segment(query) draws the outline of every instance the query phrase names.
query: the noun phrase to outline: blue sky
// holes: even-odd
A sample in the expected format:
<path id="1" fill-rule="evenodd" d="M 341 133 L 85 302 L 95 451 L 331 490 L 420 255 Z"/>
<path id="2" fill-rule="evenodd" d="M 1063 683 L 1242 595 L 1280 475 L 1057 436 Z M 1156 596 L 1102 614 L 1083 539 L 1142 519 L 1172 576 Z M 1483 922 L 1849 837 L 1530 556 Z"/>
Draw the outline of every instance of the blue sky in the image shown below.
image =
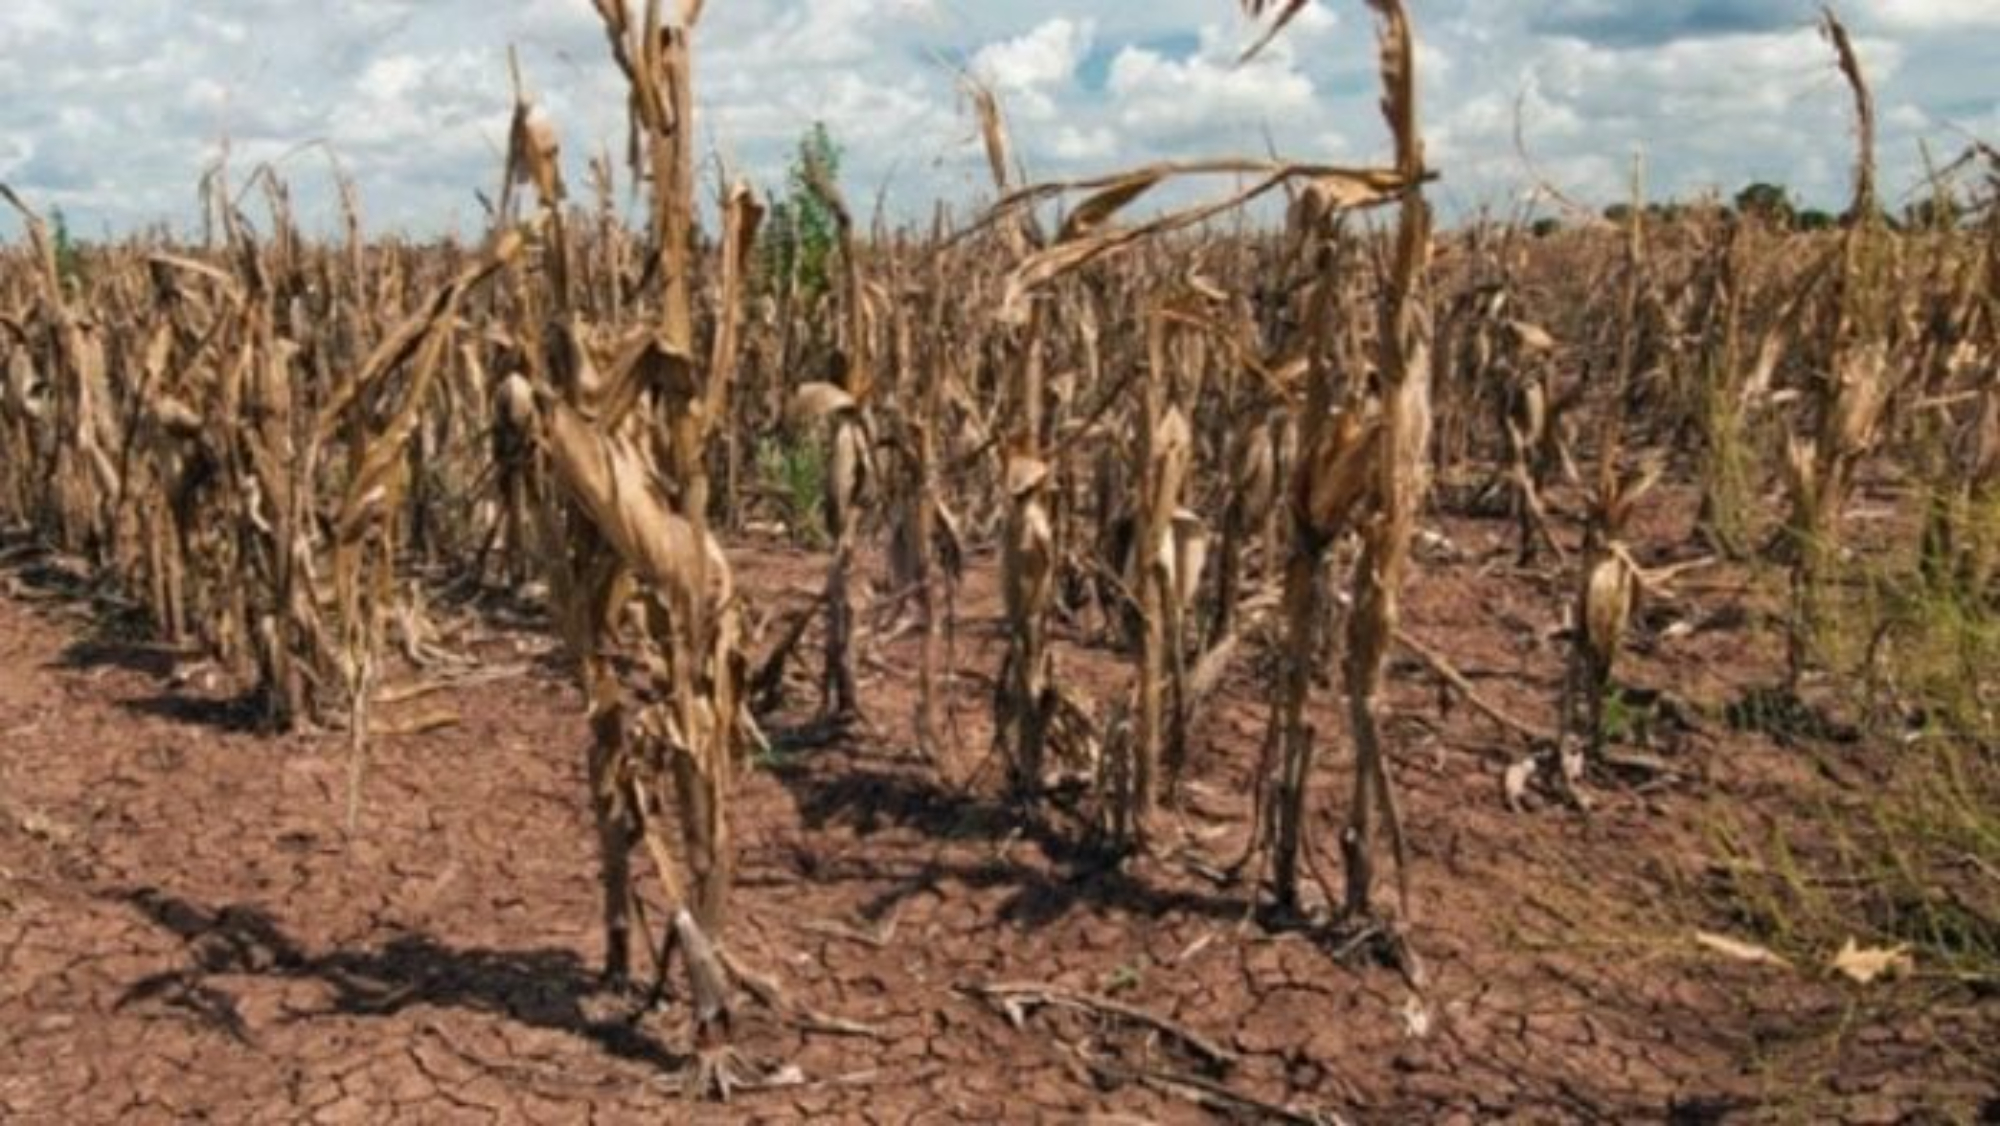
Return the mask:
<path id="1" fill-rule="evenodd" d="M 193 219 L 196 180 L 226 139 L 236 172 L 280 159 L 309 222 L 329 216 L 328 152 L 360 183 L 369 227 L 418 233 L 477 228 L 475 192 L 496 182 L 508 115 L 506 48 L 519 44 L 532 88 L 561 131 L 574 185 L 589 154 L 623 151 L 623 96 L 588 0 L 72 0 L 0 2 L 0 177 L 43 206 L 60 206 L 80 234 Z M 1281 153 L 1304 159 L 1358 161 L 1380 156 L 1385 140 L 1374 102 L 1371 20 L 1361 0 L 1317 0 L 1270 52 L 1244 68 L 1232 61 L 1254 32 L 1228 0 L 710 0 L 697 37 L 698 94 L 706 150 L 736 173 L 774 184 L 793 140 L 814 119 L 825 119 L 846 150 L 850 189 L 901 216 L 925 216 L 936 197 L 973 205 L 985 189 L 974 124 L 943 60 L 975 70 L 1000 91 L 1023 157 L 1036 177 L 1079 175 L 1169 156 Z M 1421 37 L 1425 126 L 1445 208 L 1509 207 L 1527 183 L 1511 137 L 1517 100 L 1539 168 L 1571 195 L 1603 203 L 1622 194 L 1634 153 L 1643 153 L 1653 193 L 1683 195 L 1764 179 L 1787 183 L 1810 202 L 1836 206 L 1846 193 L 1852 137 L 1844 91 L 1806 0 L 1411 0 Z M 1948 158 L 1972 135 L 2000 142 L 2000 89 L 1990 79 L 2000 0 L 1850 0 L 1840 5 L 1878 88 L 1885 183 L 1897 193 L 1918 180 L 1920 139 Z"/>

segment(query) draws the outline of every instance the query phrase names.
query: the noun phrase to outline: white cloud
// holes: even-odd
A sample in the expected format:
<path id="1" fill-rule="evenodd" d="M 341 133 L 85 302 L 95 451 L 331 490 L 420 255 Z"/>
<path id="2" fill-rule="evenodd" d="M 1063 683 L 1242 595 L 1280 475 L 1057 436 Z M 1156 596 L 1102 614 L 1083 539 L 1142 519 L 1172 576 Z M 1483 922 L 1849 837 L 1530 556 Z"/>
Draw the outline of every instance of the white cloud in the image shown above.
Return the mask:
<path id="1" fill-rule="evenodd" d="M 1063 162 L 1074 163 L 1109 159 L 1117 152 L 1119 135 L 1109 127 L 1101 126 L 1086 128 L 1066 125 L 1057 129 L 1050 146 L 1051 152 Z"/>
<path id="2" fill-rule="evenodd" d="M 1078 68 L 1089 54 L 1094 40 L 1093 22 L 1057 18 L 1045 22 L 1024 35 L 984 46 L 973 57 L 971 71 L 990 84 L 998 95 L 1007 99 L 1016 120 L 1046 120 L 1056 115 L 1058 95 L 1072 91 Z"/>
<path id="3" fill-rule="evenodd" d="M 1124 47 L 1112 61 L 1107 85 L 1120 124 L 1145 140 L 1171 144 L 1232 133 L 1255 137 L 1259 128 L 1274 122 L 1297 120 L 1317 110 L 1314 82 L 1299 69 L 1288 43 L 1281 41 L 1248 63 L 1238 65 L 1236 37 L 1212 25 L 1203 29 L 1198 50 L 1182 59 L 1143 47 Z"/>
<path id="4" fill-rule="evenodd" d="M 429 231 L 477 219 L 473 194 L 496 180 L 509 104 L 506 49 L 518 43 L 530 88 L 557 124 L 579 185 L 583 159 L 624 145 L 624 93 L 589 0 L 201 0 L 125 0 L 111 16 L 62 0 L 0 0 L 0 176 L 42 204 L 62 206 L 80 233 L 194 217 L 194 184 L 226 135 L 236 172 L 285 155 L 301 214 L 328 223 L 334 208 L 324 157 L 300 144 L 324 138 L 359 182 L 371 225 Z M 766 185 L 779 181 L 792 145 L 811 121 L 824 120 L 842 145 L 855 195 L 869 199 L 886 183 L 892 214 L 921 219 L 940 194 L 962 205 L 989 192 L 973 126 L 951 68 L 961 65 L 990 79 L 1003 98 L 1021 159 L 1034 176 L 1078 175 L 1159 157 L 1262 152 L 1347 160 L 1379 158 L 1387 148 L 1376 100 L 1371 22 L 1356 3 L 1313 3 L 1259 59 L 1239 67 L 1236 57 L 1257 32 L 1223 0 L 1076 3 L 1072 0 L 715 0 L 697 36 L 697 88 L 704 148 Z M 1632 152 L 1644 150 L 1652 191 L 1664 195 L 1776 178 L 1824 206 L 1845 196 L 1851 132 L 1846 95 L 1807 0 L 1706 0 L 1700 5 L 1632 5 L 1600 0 L 1428 0 L 1416 8 L 1425 125 L 1447 213 L 1513 198 L 1528 180 L 1512 143 L 1517 98 L 1538 167 L 1571 193 L 1603 200 L 1622 194 Z M 1884 184 L 1915 182 L 1919 136 L 1955 153 L 1961 127 L 1994 139 L 2000 125 L 1984 31 L 2000 26 L 2000 0 L 1856 0 L 1852 22 L 1883 109 Z"/>
<path id="5" fill-rule="evenodd" d="M 2000 5 L 1991 0 L 1869 0 L 1864 6 L 1867 19 L 1886 28 L 1918 31 L 1969 30 L 1981 28 L 2000 28 Z"/>

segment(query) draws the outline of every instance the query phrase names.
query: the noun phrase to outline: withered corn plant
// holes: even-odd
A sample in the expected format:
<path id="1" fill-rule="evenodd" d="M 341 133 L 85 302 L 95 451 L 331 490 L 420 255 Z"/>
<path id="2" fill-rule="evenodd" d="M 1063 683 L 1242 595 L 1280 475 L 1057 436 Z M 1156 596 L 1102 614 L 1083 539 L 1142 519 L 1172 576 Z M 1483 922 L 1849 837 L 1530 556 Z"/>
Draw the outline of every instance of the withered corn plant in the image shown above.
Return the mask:
<path id="1" fill-rule="evenodd" d="M 1845 30 L 1826 22 L 1862 122 L 1855 198 L 1844 230 L 1810 234 L 1704 203 L 1529 237 L 1522 219 L 1432 232 L 1410 13 L 1396 0 L 1372 0 L 1393 163 L 1362 168 L 1267 157 L 1162 162 L 1064 182 L 1024 184 L 994 93 L 967 79 L 998 200 L 962 227 L 941 206 L 928 234 L 868 225 L 810 164 L 791 187 L 825 203 L 837 229 L 824 280 L 757 252 L 761 207 L 747 186 L 716 178 L 717 238 L 698 233 L 691 41 L 703 5 L 593 0 L 630 100 L 627 160 L 594 154 L 572 200 L 557 132 L 514 70 L 515 112 L 484 242 L 419 244 L 365 234 L 354 185 L 339 178 L 340 231 L 315 241 L 292 218 L 289 186 L 269 168 L 204 176 L 200 243 L 145 234 L 64 254 L 27 199 L 0 191 L 27 237 L 0 250 L 0 524 L 31 529 L 114 604 L 136 606 L 163 640 L 219 663 L 273 726 L 343 728 L 352 743 L 348 817 L 357 815 L 370 735 L 398 729 L 399 680 L 452 668 L 436 603 L 547 616 L 585 698 L 607 977 L 684 977 L 703 1093 L 769 1078 L 731 1048 L 740 987 L 777 1006 L 775 989 L 730 954 L 733 774 L 759 738 L 749 705 L 775 701 L 790 651 L 822 645 L 821 710 L 858 719 L 870 703 L 860 665 L 921 619 L 915 740 L 942 775 L 956 757 L 954 600 L 966 566 L 994 558 L 1006 629 L 992 686 L 992 745 L 1015 797 L 1081 792 L 1082 831 L 1155 856 L 1175 850 L 1173 804 L 1207 776 L 1201 704 L 1250 650 L 1268 711 L 1240 874 L 1280 920 L 1306 916 L 1309 879 L 1350 927 L 1407 954 L 1377 907 L 1378 838 L 1390 837 L 1406 922 L 1410 895 L 1384 715 L 1390 653 L 1399 644 L 1478 705 L 1468 681 L 1398 623 L 1432 479 L 1448 516 L 1501 517 L 1505 555 L 1549 569 L 1572 625 L 1554 726 L 1479 709 L 1551 754 L 1557 788 L 1616 760 L 1605 706 L 1659 575 L 1640 567 L 1637 508 L 1658 476 L 1662 504 L 1699 492 L 1698 534 L 1735 555 L 1765 523 L 1760 427 L 1792 427 L 1785 523 L 1793 671 L 1855 672 L 1812 643 L 1862 618 L 1870 692 L 1905 729 L 1991 730 L 1990 621 L 2000 602 L 2000 156 L 1976 147 L 1953 176 L 1985 172 L 1984 196 L 1934 189 L 1930 224 L 1900 231 L 1883 222 L 1873 178 L 1873 107 Z M 779 524 L 825 554 L 825 594 L 767 632 L 723 549 L 724 534 L 762 537 Z M 809 423 L 823 430 L 826 474 L 772 484 L 757 457 Z M 1921 531 L 1898 510 L 1851 536 L 1844 520 L 1862 491 L 1922 490 Z M 1310 0 L 1248 0 L 1268 24 L 1252 55 Z M 1938 666 L 1972 687 L 1945 709 L 1925 681 Z M 1323 717 L 1332 673 L 1353 770 Z M 1188 183 L 1230 185 L 1140 214 L 1145 203 Z M 1339 824 L 1343 887 L 1313 833 Z M 1454 518 L 1435 547 L 1462 560 L 1474 550 Z M 871 574 L 872 509 L 888 532 L 883 576 Z M 1256 203 L 1291 198 L 1277 230 L 1255 226 Z M 644 217 L 630 230 L 620 213 L 626 168 Z"/>
<path id="2" fill-rule="evenodd" d="M 334 599 L 340 625 L 338 667 L 347 690 L 352 761 L 347 818 L 351 829 L 358 819 L 370 710 L 389 618 L 398 597 L 398 537 L 411 485 L 410 445 L 445 366 L 454 357 L 459 310 L 468 293 L 494 276 L 518 254 L 523 240 L 510 230 L 498 236 L 488 254 L 466 268 L 378 346 L 365 366 L 322 409 L 304 450 L 304 478 L 311 481 L 320 449 L 358 422 L 360 436 L 349 441 L 344 490 L 333 520 L 330 567 Z M 289 489 L 272 500 L 289 511 L 282 526 L 295 528 L 304 515 L 293 509 L 297 493 Z"/>
<path id="3" fill-rule="evenodd" d="M 1378 813 L 1394 847 L 1404 912 L 1408 912 L 1407 857 L 1391 780 L 1379 735 L 1378 700 L 1391 641 L 1399 621 L 1401 589 L 1406 580 L 1416 524 L 1429 488 L 1432 378 L 1432 326 L 1428 275 L 1431 250 L 1430 212 L 1423 193 L 1426 168 L 1418 115 L 1414 33 L 1401 0 L 1378 0 L 1372 4 L 1381 16 L 1380 44 L 1384 113 L 1394 139 L 1399 211 L 1377 342 L 1382 425 L 1372 467 L 1374 510 L 1362 528 L 1363 551 L 1356 565 L 1343 668 L 1356 756 L 1348 820 L 1341 839 L 1345 870 L 1344 910 L 1351 918 L 1366 918 L 1371 911 L 1373 815 Z"/>
<path id="4" fill-rule="evenodd" d="M 1612 691 L 1614 666 L 1625 637 L 1639 591 L 1639 571 L 1623 539 L 1636 503 L 1651 486 L 1651 478 L 1626 479 L 1620 461 L 1626 447 L 1626 425 L 1631 395 L 1642 361 L 1642 308 L 1649 285 L 1649 263 L 1640 175 L 1635 163 L 1631 204 L 1624 227 L 1616 338 L 1612 362 L 1612 393 L 1603 406 L 1598 438 L 1598 470 L 1586 517 L 1582 547 L 1575 574 L 1575 596 L 1570 615 L 1570 645 L 1561 698 L 1558 759 L 1561 787 L 1577 801 L 1573 785 L 1582 779 L 1586 766 L 1604 752 L 1607 695 Z"/>
<path id="5" fill-rule="evenodd" d="M 919 690 L 913 724 L 920 753 L 935 763 L 943 759 L 944 737 L 938 715 L 941 692 L 949 691 L 949 680 L 940 667 L 945 658 L 946 633 L 964 557 L 957 516 L 949 502 L 943 464 L 951 445 L 940 440 L 940 429 L 946 425 L 948 400 L 953 389 L 963 393 L 953 340 L 956 331 L 945 274 L 946 256 L 933 252 L 925 288 L 917 297 L 925 303 L 925 333 L 916 340 L 906 302 L 897 301 L 897 336 L 904 382 L 899 388 L 898 447 L 905 461 L 904 497 L 899 524 L 909 563 L 902 571 L 918 593 L 923 631 L 919 673 Z M 932 245 L 942 243 L 943 223 L 941 212 L 933 228 Z"/>
<path id="6" fill-rule="evenodd" d="M 1413 45 L 1406 15 L 1397 3 L 1378 3 L 1385 112 L 1396 142 L 1397 166 L 1385 169 L 1230 159 L 1161 164 L 1104 176 L 1030 186 L 1003 197 L 990 221 L 1009 220 L 1039 202 L 1069 193 L 1084 192 L 1053 239 L 1018 262 L 1009 274 L 1002 312 L 1018 322 L 1045 302 L 1037 296 L 1061 279 L 1135 248 L 1235 210 L 1281 187 L 1296 186 L 1305 200 L 1293 242 L 1311 255 L 1326 243 L 1339 213 L 1393 201 L 1402 208 L 1383 304 L 1381 333 L 1395 336 L 1378 357 L 1383 373 L 1379 417 L 1371 428 L 1356 411 L 1334 416 L 1333 375 L 1325 373 L 1320 415 L 1339 424 L 1317 448 L 1308 422 L 1301 429 L 1301 467 L 1295 488 L 1295 508 L 1318 489 L 1328 522 L 1310 533 L 1318 541 L 1287 563 L 1288 660 L 1303 668 L 1309 635 L 1316 627 L 1319 558 L 1366 499 L 1369 505 L 1360 632 L 1350 631 L 1349 686 L 1360 754 L 1350 830 L 1350 904 L 1365 910 L 1369 849 L 1375 812 L 1384 806 L 1392 828 L 1396 821 L 1374 726 L 1375 701 L 1426 474 L 1429 442 L 1429 315 L 1423 291 L 1429 253 L 1429 224 L 1419 185 L 1426 176 L 1416 124 Z M 1010 622 L 1028 604 L 1016 594 L 1048 597 L 1057 560 L 1047 506 L 1050 473 L 1044 461 L 1016 456 L 1010 462 L 1007 485 L 1022 519 L 1010 522 L 1008 550 L 1022 556 L 1015 575 L 1035 581 L 1009 587 Z M 1257 839 L 1270 842 L 1281 902 L 1295 901 L 1298 848 L 1310 762 L 1310 746 L 1300 719 L 1277 793 L 1269 803 L 1274 828 Z M 1168 179 L 1236 175 L 1242 186 L 1218 199 L 1169 210 L 1129 227 L 1113 225 L 1117 214 Z M 1334 315 L 1336 278 L 1321 274 L 1315 300 L 1323 302 L 1309 346 L 1326 353 L 1333 335 L 1350 329 Z M 1156 779 L 1140 779 L 1136 760 L 1129 785 L 1117 788 L 1132 812 L 1117 822 L 1134 828 L 1156 797 Z M 1279 26 L 1304 5 L 1294 3 L 1278 13 Z M 1030 386 L 1039 387 L 1039 367 L 1031 367 Z M 1340 373 L 1360 384 L 1358 367 Z M 1297 710 L 1281 703 L 1280 715 Z"/>
<path id="7" fill-rule="evenodd" d="M 1900 380 L 1894 336 L 1900 325 L 1895 309 L 1898 280 L 1897 245 L 1887 232 L 1875 192 L 1875 115 L 1872 95 L 1846 29 L 1829 10 L 1821 23 L 1854 97 L 1858 135 L 1853 197 L 1834 264 L 1815 320 L 1824 335 L 1805 343 L 1817 369 L 1808 387 L 1812 410 L 1810 430 L 1789 440 L 1786 458 L 1792 505 L 1786 531 L 1792 566 L 1792 627 L 1789 634 L 1789 672 L 1794 691 L 1814 656 L 1816 640 L 1831 612 L 1827 587 L 1841 552 L 1841 519 L 1864 459 L 1878 446 Z"/>
<path id="8" fill-rule="evenodd" d="M 994 693 L 993 740 L 1006 756 L 1009 787 L 1017 797 L 1032 798 L 1043 788 L 1045 750 L 1057 703 L 1051 680 L 1054 672 L 1048 620 L 1059 564 L 1053 501 L 1061 485 L 1043 454 L 1046 304 L 1010 287 L 1004 315 L 1007 336 L 1004 438 L 1001 475 L 1004 497 L 1001 584 L 1009 629 L 1008 642 Z M 1012 167 L 1009 139 L 998 103 L 990 90 L 969 83 L 995 187 L 1006 201 Z M 1008 213 L 1001 218 L 1001 234 L 1010 253 L 1018 259 L 1030 256 L 1036 242 L 1030 220 Z"/>
<path id="9" fill-rule="evenodd" d="M 1176 521 L 1184 518 L 1182 503 L 1194 452 L 1192 427 L 1175 400 L 1168 356 L 1169 313 L 1164 304 L 1150 315 L 1147 331 L 1146 371 L 1136 381 L 1138 407 L 1133 420 L 1134 529 L 1125 583 L 1134 591 L 1140 627 L 1135 709 L 1130 737 L 1114 740 L 1116 762 L 1110 764 L 1108 827 L 1116 840 L 1145 841 L 1158 792 L 1163 749 L 1170 739 L 1184 746 L 1185 658 L 1182 624 L 1190 591 L 1187 552 L 1177 550 Z"/>
<path id="10" fill-rule="evenodd" d="M 1607 738 L 1606 713 L 1614 687 L 1613 672 L 1646 577 L 1623 539 L 1636 505 L 1656 481 L 1656 472 L 1628 478 L 1617 467 L 1615 436 L 1608 435 L 1597 484 L 1590 501 L 1580 559 L 1578 592 L 1571 614 L 1571 641 L 1562 694 L 1559 760 L 1564 787 L 1573 786 L 1592 763 L 1602 759 Z"/>
<path id="11" fill-rule="evenodd" d="M 1334 215 L 1310 192 L 1292 218 L 1300 266 L 1317 279 L 1309 289 L 1303 329 L 1307 358 L 1303 396 L 1298 413 L 1299 455 L 1289 484 L 1290 538 L 1283 571 L 1283 631 L 1264 750 L 1259 766 L 1253 850 L 1268 849 L 1272 888 L 1280 910 L 1297 911 L 1315 750 L 1305 711 L 1327 617 L 1326 574 L 1329 553 L 1372 505 L 1382 432 L 1381 414 L 1368 397 L 1359 319 L 1344 316 L 1352 296 L 1344 290 L 1342 264 L 1355 252 Z"/>
<path id="12" fill-rule="evenodd" d="M 307 247 L 292 225 L 286 188 L 268 168 L 251 178 L 269 204 L 271 234 L 259 238 L 219 168 L 205 178 L 205 200 L 220 235 L 215 251 L 199 258 L 148 247 L 110 248 L 98 264 L 99 300 L 118 317 L 81 320 L 70 312 L 76 278 L 61 279 L 44 253 L 39 306 L 10 331 L 24 346 L 10 360 L 10 418 L 27 450 L 46 451 L 35 485 L 15 486 L 26 511 L 137 594 L 162 636 L 195 641 L 237 674 L 273 727 L 346 723 L 355 745 L 356 788 L 380 654 L 395 631 L 413 653 L 423 628 L 412 582 L 397 570 L 396 556 L 410 525 L 410 455 L 419 420 L 453 351 L 461 302 L 498 270 L 507 242 L 470 265 L 437 255 L 447 279 L 431 290 L 429 277 L 398 282 L 432 294 L 406 310 L 378 289 L 376 308 L 359 313 L 368 266 L 351 253 Z M 37 241 L 40 221 L 11 193 Z"/>
<path id="13" fill-rule="evenodd" d="M 1556 537 L 1545 497 L 1555 469 L 1568 466 L 1567 400 L 1557 395 L 1555 376 L 1558 344 L 1546 328 L 1522 318 L 1515 271 L 1517 230 L 1510 229 L 1498 238 L 1483 223 L 1467 236 L 1475 270 L 1442 319 L 1438 352 L 1447 371 L 1439 399 L 1434 461 L 1440 473 L 1471 458 L 1476 419 L 1492 419 L 1506 439 L 1503 472 L 1484 489 L 1487 496 L 1503 490 L 1517 529 L 1517 558 L 1520 566 L 1530 565 L 1544 546 L 1561 562 L 1567 554 Z"/>
<path id="14" fill-rule="evenodd" d="M 738 341 L 737 315 L 760 210 L 748 188 L 732 188 L 725 201 L 718 322 L 708 357 L 698 356 L 694 339 L 692 37 L 701 4 L 683 4 L 676 23 L 663 23 L 657 4 L 636 21 L 623 0 L 597 0 L 615 59 L 629 83 L 634 174 L 650 186 L 651 209 L 644 269 L 657 294 L 651 318 L 615 335 L 592 327 L 569 290 L 554 142 L 533 136 L 513 154 L 540 194 L 552 320 L 541 365 L 539 436 L 563 505 L 543 513 L 546 540 L 567 545 L 551 562 L 551 583 L 568 647 L 579 663 L 593 734 L 590 775 L 603 859 L 607 975 L 620 979 L 629 971 L 630 911 L 638 901 L 630 884 L 628 853 L 640 839 L 646 843 L 663 889 L 667 922 L 655 960 L 659 976 L 677 951 L 687 966 L 698 1064 L 689 1077 L 691 1091 L 722 1094 L 760 1077 L 729 1045 L 733 1003 L 729 957 L 720 944 L 732 871 L 727 813 L 734 761 L 753 730 L 742 698 L 745 674 L 740 618 L 730 567 L 708 525 L 710 439 L 724 418 Z M 659 825 L 671 810 L 682 832 L 678 856 Z"/>

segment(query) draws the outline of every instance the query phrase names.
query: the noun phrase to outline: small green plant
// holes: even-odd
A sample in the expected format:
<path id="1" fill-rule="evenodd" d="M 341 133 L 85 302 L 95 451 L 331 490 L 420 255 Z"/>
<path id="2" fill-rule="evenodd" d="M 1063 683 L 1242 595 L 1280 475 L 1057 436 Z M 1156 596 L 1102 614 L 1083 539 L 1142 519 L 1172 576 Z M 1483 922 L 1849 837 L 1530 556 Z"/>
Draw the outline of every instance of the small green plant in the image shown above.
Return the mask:
<path id="1" fill-rule="evenodd" d="M 788 534 L 794 541 L 808 547 L 823 547 L 826 542 L 824 503 L 826 483 L 826 452 L 819 441 L 767 438 L 759 441 L 756 451 L 757 472 L 762 491 L 778 505 Z"/>
<path id="2" fill-rule="evenodd" d="M 795 747 L 782 745 L 775 741 L 767 741 L 753 752 L 750 759 L 752 765 L 756 770 L 774 773 L 781 773 L 796 766 L 802 760 L 802 753 Z"/>
<path id="3" fill-rule="evenodd" d="M 1103 992 L 1107 995 L 1115 995 L 1136 989 L 1144 982 L 1144 969 L 1143 958 L 1121 965 L 1105 976 L 1103 983 Z"/>
<path id="4" fill-rule="evenodd" d="M 1603 733 L 1607 743 L 1643 743 L 1650 714 L 1646 708 L 1631 701 L 1621 686 L 1613 684 L 1606 688 L 1602 713 Z"/>
<path id="5" fill-rule="evenodd" d="M 833 208 L 818 185 L 837 182 L 843 153 L 823 123 L 815 122 L 800 139 L 787 175 L 787 195 L 773 204 L 760 248 L 762 277 L 767 288 L 789 289 L 808 298 L 826 293 L 831 285 L 831 264 L 838 245 L 837 226 Z"/>
<path id="6" fill-rule="evenodd" d="M 52 210 L 51 219 L 53 249 L 58 276 L 66 286 L 80 284 L 82 279 L 81 253 L 71 233 L 63 211 L 58 207 Z"/>

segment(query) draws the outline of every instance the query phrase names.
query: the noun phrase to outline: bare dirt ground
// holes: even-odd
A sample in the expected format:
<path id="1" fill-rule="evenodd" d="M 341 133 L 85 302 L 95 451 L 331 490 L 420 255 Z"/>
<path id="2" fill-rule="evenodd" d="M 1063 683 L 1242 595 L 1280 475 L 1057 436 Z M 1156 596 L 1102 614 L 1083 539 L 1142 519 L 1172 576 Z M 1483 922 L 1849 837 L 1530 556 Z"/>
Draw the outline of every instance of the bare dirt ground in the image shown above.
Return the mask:
<path id="1" fill-rule="evenodd" d="M 579 698 L 538 638 L 482 624 L 456 638 L 501 675 L 426 698 L 460 717 L 448 729 L 375 741 L 358 833 L 343 828 L 348 757 L 343 735 L 265 737 L 190 658 L 109 635 L 83 605 L 51 595 L 18 553 L 0 602 L 0 1120 L 17 1123 L 123 1121 L 1198 1121 L 1287 1110 L 1295 1121 L 1994 1121 L 2000 1005 L 1916 983 L 1861 987 L 1703 953 L 1691 934 L 1731 922 L 1689 914 L 1717 807 L 1753 825 L 1796 809 L 1829 783 L 1815 758 L 1730 729 L 1713 716 L 1748 685 L 1774 679 L 1782 657 L 1726 573 L 1707 572 L 1678 605 L 1694 632 L 1644 645 L 1624 676 L 1690 703 L 1694 729 L 1658 737 L 1673 777 L 1602 792 L 1589 816 L 1541 802 L 1510 812 L 1501 778 L 1520 741 L 1447 696 L 1418 664 L 1398 664 L 1390 737 L 1413 847 L 1411 937 L 1429 972 L 1421 995 L 1394 969 L 1344 963 L 1311 933 L 1271 933 L 1246 916 L 1247 892 L 1202 875 L 1239 852 L 1249 817 L 1246 789 L 1265 722 L 1260 663 L 1253 652 L 1196 722 L 1193 778 L 1159 856 L 1114 867 L 1078 845 L 1082 829 L 1059 809 L 1033 820 L 993 800 L 985 712 L 1000 634 L 990 590 L 969 593 L 958 639 L 958 750 L 942 772 L 907 755 L 915 639 L 876 646 L 864 691 L 876 728 L 817 745 L 777 721 L 774 759 L 743 775 L 734 816 L 741 863 L 731 946 L 815 1009 L 871 1028 L 873 1037 L 809 1031 L 747 1007 L 739 1041 L 756 1056 L 797 1065 L 803 1084 L 712 1107 L 682 1099 L 686 1012 L 675 1001 L 637 1021 L 595 980 L 601 943 Z M 1441 649 L 1493 700 L 1523 716 L 1549 716 L 1562 668 L 1553 581 L 1510 568 L 1502 523 L 1446 523 L 1454 551 L 1426 558 L 1405 626 Z M 1111 997 L 1201 1036 L 1219 1061 L 1127 1019 L 1056 1007 L 1029 1008 L 1017 1027 L 969 988 L 1025 981 Z M 810 555 L 746 551 L 742 587 L 796 605 L 819 581 Z M 1315 700 L 1328 810 L 1347 782 L 1335 690 L 1322 685 Z M 1116 656 L 1072 646 L 1064 674 L 1103 697 L 1120 682 Z M 1328 813 L 1316 842 L 1330 867 L 1336 830 Z M 1271 1108 L 1227 1110 L 1226 1089 Z"/>

